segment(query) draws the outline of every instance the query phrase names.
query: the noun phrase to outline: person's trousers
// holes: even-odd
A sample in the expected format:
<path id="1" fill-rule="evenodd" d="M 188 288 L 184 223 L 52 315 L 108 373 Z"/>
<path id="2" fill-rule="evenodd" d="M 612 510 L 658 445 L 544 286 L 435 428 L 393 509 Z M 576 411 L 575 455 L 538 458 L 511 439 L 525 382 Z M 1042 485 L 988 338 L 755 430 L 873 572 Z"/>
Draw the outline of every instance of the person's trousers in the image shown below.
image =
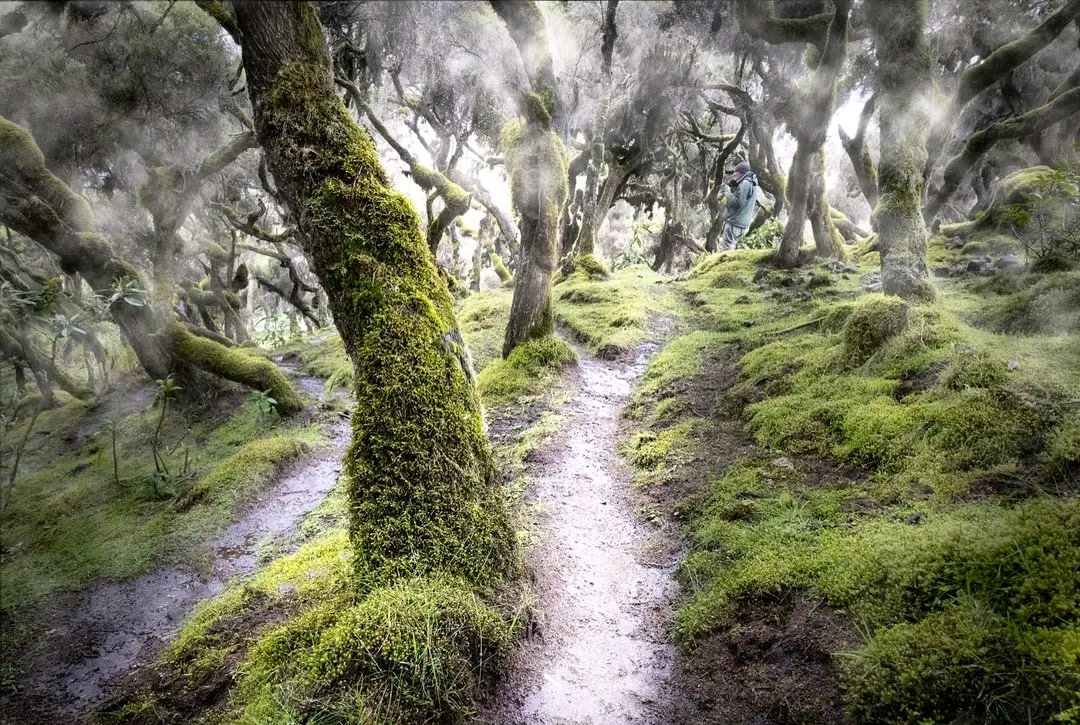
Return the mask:
<path id="1" fill-rule="evenodd" d="M 735 250 L 738 241 L 746 232 L 746 228 L 733 225 L 725 222 L 723 230 L 722 240 L 723 250 Z"/>

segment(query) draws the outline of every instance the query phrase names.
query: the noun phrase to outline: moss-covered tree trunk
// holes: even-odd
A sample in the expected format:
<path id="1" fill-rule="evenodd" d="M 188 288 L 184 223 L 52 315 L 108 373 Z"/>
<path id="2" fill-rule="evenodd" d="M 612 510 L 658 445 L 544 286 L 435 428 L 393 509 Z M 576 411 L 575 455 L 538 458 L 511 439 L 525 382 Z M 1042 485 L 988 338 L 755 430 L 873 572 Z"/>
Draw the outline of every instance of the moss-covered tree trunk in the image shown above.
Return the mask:
<path id="1" fill-rule="evenodd" d="M 776 258 L 777 266 L 788 268 L 797 266 L 805 221 L 810 210 L 807 206 L 811 200 L 815 159 L 822 151 L 831 117 L 834 110 L 837 78 L 846 55 L 848 19 L 850 11 L 851 0 L 834 0 L 834 11 L 823 36 L 825 42 L 801 106 L 804 110 L 794 128 L 798 144 L 788 178 L 789 221 L 785 229 Z M 842 247 L 837 247 L 829 230 L 828 215 L 819 211 L 813 228 L 818 255 L 826 256 L 843 256 Z M 766 16 L 768 26 L 780 22 L 773 18 Z M 822 206 L 822 200 L 817 200 L 817 206 Z"/>
<path id="2" fill-rule="evenodd" d="M 552 127 L 556 101 L 552 63 L 543 18 L 533 2 L 493 2 L 492 6 L 505 23 L 519 50 L 533 89 L 523 95 L 524 119 L 513 120 L 504 128 L 500 142 L 510 172 L 513 203 L 520 217 L 521 245 L 515 276 L 514 294 L 502 352 L 505 358 L 518 344 L 550 334 L 554 331 L 551 307 L 551 277 L 557 263 L 559 218 L 567 193 L 567 175 L 565 149 Z"/>
<path id="3" fill-rule="evenodd" d="M 616 14 L 619 0 L 607 0 L 604 12 L 601 49 L 601 70 L 602 74 L 601 95 L 595 118 L 591 144 L 590 160 L 586 176 L 586 186 L 583 204 L 582 222 L 578 232 L 576 244 L 576 255 L 583 257 L 594 257 L 595 237 L 599 222 L 597 211 L 599 178 L 604 159 L 604 142 L 610 98 L 611 71 L 614 46 L 617 36 Z"/>
<path id="4" fill-rule="evenodd" d="M 843 244 L 844 238 L 837 229 L 833 220 L 825 189 L 825 160 L 823 148 L 819 148 L 811 160 L 809 184 L 809 195 L 807 207 L 807 215 L 810 221 L 817 254 L 821 257 L 839 259 L 844 259 L 846 255 Z"/>
<path id="5" fill-rule="evenodd" d="M 934 295 L 926 263 L 927 231 L 922 214 L 923 172 L 927 160 L 926 141 L 928 129 L 927 109 L 929 104 L 926 94 L 932 87 L 930 57 L 924 34 L 928 11 L 928 0 L 870 0 L 868 7 L 879 70 L 880 120 L 879 201 L 873 212 L 873 225 L 879 236 L 883 288 L 885 293 L 908 298 L 931 299 Z"/>
<path id="6" fill-rule="evenodd" d="M 453 315 L 450 296 L 430 257 L 415 209 L 403 195 L 392 189 L 369 134 L 356 124 L 335 92 L 330 57 L 316 13 L 308 3 L 238 2 L 234 4 L 258 138 L 281 195 L 297 222 L 298 238 L 327 295 L 334 319 L 355 369 L 352 443 L 346 455 L 355 568 L 362 588 L 432 571 L 461 577 L 481 586 L 495 585 L 513 564 L 514 537 L 497 487 L 468 359 Z"/>

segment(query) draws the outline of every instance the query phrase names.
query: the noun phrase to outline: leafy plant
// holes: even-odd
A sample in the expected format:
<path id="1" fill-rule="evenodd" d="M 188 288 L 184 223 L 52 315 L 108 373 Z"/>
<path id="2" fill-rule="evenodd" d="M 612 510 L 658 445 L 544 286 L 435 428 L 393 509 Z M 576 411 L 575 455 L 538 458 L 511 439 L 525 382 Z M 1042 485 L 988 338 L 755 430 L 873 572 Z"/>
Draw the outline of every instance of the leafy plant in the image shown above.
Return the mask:
<path id="1" fill-rule="evenodd" d="M 738 246 L 745 249 L 771 249 L 777 247 L 783 235 L 783 226 L 778 219 L 772 218 L 756 229 L 748 233 L 739 241 Z"/>
<path id="2" fill-rule="evenodd" d="M 277 407 L 277 400 L 271 396 L 271 390 L 267 389 L 250 393 L 246 400 L 247 405 L 254 411 L 257 427 L 264 428 L 273 419 L 278 418 Z"/>
<path id="3" fill-rule="evenodd" d="M 1042 175 L 1038 184 L 1025 194 L 1022 201 L 1001 208 L 1000 220 L 1008 226 L 1021 245 L 1028 261 L 1037 269 L 1051 269 L 1066 268 L 1072 265 L 1080 253 L 1080 175 L 1080 169 L 1063 167 Z"/>
<path id="4" fill-rule="evenodd" d="M 116 280 L 109 289 L 109 296 L 103 299 L 106 308 L 110 307 L 114 304 L 121 301 L 132 306 L 139 307 L 145 306 L 146 302 L 145 296 L 147 292 L 139 287 L 138 280 L 132 277 L 125 277 Z"/>

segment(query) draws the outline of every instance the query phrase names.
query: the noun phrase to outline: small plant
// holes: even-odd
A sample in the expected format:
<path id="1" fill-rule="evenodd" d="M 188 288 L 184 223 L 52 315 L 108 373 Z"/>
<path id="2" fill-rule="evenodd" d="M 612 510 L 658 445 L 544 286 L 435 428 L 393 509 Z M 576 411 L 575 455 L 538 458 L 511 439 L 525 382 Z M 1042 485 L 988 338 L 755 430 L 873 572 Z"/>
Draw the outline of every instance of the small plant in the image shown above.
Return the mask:
<path id="1" fill-rule="evenodd" d="M 271 396 L 271 390 L 267 389 L 262 391 L 252 392 L 247 398 L 246 403 L 254 412 L 258 428 L 264 428 L 273 420 L 279 417 L 277 411 L 277 400 Z"/>
<path id="2" fill-rule="evenodd" d="M 284 346 L 292 336 L 299 332 L 295 322 L 290 316 L 277 312 L 265 311 L 264 315 L 255 324 L 256 333 L 254 337 L 261 346 L 268 347 L 272 349 Z"/>
<path id="3" fill-rule="evenodd" d="M 176 493 L 171 491 L 173 482 L 162 449 L 161 436 L 160 436 L 169 402 L 174 399 L 182 388 L 170 376 L 164 379 L 155 380 L 156 389 L 155 394 L 155 403 L 160 404 L 160 413 L 151 440 L 151 444 L 155 467 L 155 472 L 143 480 L 143 487 L 148 490 L 152 490 L 154 497 L 159 498 L 168 497 Z"/>
<path id="4" fill-rule="evenodd" d="M 1002 207 L 1000 214 L 1001 221 L 1009 227 L 1021 245 L 1028 261 L 1036 269 L 1051 269 L 1066 268 L 1072 265 L 1080 252 L 1080 169 L 1063 167 L 1042 175 L 1038 184 L 1025 194 L 1023 201 Z"/>
<path id="5" fill-rule="evenodd" d="M 646 238 L 653 239 L 660 230 L 659 224 L 653 220 L 644 219 L 633 222 L 631 242 L 628 247 L 615 256 L 612 266 L 613 271 L 640 264 L 646 263 L 645 251 L 646 243 Z"/>

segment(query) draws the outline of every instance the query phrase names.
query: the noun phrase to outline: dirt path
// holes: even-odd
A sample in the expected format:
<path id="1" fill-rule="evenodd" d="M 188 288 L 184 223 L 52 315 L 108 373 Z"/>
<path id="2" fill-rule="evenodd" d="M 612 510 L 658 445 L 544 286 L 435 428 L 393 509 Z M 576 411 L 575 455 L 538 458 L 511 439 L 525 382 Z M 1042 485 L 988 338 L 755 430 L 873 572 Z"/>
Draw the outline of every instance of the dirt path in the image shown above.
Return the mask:
<path id="1" fill-rule="evenodd" d="M 207 547 L 214 553 L 211 574 L 204 577 L 185 567 L 161 567 L 132 580 L 102 583 L 67 596 L 50 620 L 48 634 L 38 644 L 32 671 L 17 702 L 1 708 L 3 722 L 84 722 L 93 708 L 107 696 L 110 681 L 121 678 L 136 666 L 150 660 L 172 637 L 199 600 L 220 593 L 231 578 L 251 573 L 257 565 L 259 544 L 271 538 L 286 539 L 296 532 L 305 515 L 325 498 L 340 474 L 340 462 L 351 433 L 347 421 L 343 420 L 333 427 L 330 445 L 288 467 L 276 482 L 265 488 L 254 501 L 250 501 L 224 533 Z M 298 378 L 297 383 L 306 394 L 319 397 L 323 382 L 313 378 Z"/>
<path id="2" fill-rule="evenodd" d="M 674 560 L 648 561 L 660 547 L 653 546 L 653 532 L 640 521 L 632 490 L 633 474 L 615 450 L 620 427 L 620 414 L 656 345 L 641 346 L 632 365 L 600 361 L 582 354 L 573 397 L 565 411 L 569 419 L 529 472 L 531 497 L 545 510 L 538 525 L 539 543 L 527 554 L 541 613 L 538 633 L 524 643 L 509 677 L 501 686 L 485 719 L 494 725 L 520 725 L 662 723 L 660 700 L 675 661 L 674 648 L 665 640 L 665 626 L 674 593 Z"/>

